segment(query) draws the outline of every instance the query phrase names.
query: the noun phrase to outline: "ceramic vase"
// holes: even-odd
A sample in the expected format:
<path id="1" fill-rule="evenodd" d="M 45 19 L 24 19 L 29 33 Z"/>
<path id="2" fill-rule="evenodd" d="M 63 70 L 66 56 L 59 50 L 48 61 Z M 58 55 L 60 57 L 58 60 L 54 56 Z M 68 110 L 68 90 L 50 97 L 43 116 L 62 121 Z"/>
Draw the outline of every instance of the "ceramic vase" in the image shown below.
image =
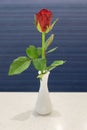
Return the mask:
<path id="1" fill-rule="evenodd" d="M 41 115 L 46 115 L 51 113 L 52 111 L 52 106 L 49 92 L 48 87 L 48 81 L 50 72 L 48 72 L 45 74 L 44 75 L 40 81 L 40 87 L 38 95 L 36 104 L 35 108 L 35 112 L 36 112 Z"/>

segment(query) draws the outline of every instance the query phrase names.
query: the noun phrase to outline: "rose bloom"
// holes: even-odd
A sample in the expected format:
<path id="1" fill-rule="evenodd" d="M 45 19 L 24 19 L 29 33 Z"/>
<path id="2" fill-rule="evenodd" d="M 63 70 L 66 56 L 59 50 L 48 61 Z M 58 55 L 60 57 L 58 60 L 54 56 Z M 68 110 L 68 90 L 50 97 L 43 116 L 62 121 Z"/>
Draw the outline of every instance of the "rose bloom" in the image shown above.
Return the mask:
<path id="1" fill-rule="evenodd" d="M 35 17 L 36 22 L 36 26 L 39 31 L 42 32 L 46 32 L 48 28 L 49 29 L 50 28 L 52 19 L 52 12 L 51 11 L 46 9 L 44 9 L 40 10 L 37 14 L 36 12 L 36 19 Z"/>

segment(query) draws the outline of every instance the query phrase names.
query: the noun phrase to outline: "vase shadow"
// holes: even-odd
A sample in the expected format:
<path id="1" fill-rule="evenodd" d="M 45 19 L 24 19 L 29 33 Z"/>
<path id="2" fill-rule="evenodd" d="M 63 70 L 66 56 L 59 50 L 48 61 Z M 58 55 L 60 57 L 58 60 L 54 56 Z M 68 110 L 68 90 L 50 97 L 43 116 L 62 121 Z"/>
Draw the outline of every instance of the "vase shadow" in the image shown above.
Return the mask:
<path id="1" fill-rule="evenodd" d="M 35 117 L 51 117 L 56 118 L 61 116 L 61 115 L 57 110 L 53 110 L 53 112 L 49 114 L 45 115 L 41 115 L 37 113 L 34 111 L 27 111 L 16 115 L 12 118 L 10 119 L 12 120 L 21 121 L 25 121 L 29 119 L 31 115 L 32 116 L 33 115 Z"/>
<path id="2" fill-rule="evenodd" d="M 29 119 L 32 113 L 32 111 L 28 111 L 18 114 L 11 119 L 13 120 L 24 121 Z"/>

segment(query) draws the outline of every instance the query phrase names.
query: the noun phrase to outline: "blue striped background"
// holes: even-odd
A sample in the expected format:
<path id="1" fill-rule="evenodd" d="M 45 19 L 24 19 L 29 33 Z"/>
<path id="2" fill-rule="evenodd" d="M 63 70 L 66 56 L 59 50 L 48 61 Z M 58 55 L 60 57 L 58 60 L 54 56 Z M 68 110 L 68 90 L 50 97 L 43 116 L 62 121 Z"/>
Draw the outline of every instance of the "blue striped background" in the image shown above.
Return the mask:
<path id="1" fill-rule="evenodd" d="M 8 76 L 8 72 L 9 66 L 13 59 L 18 58 L 16 57 L 25 55 L 25 50 L 30 44 L 34 44 L 36 46 L 40 46 L 41 44 L 41 35 L 36 29 L 34 26 L 34 21 L 33 23 L 34 15 L 35 13 L 42 8 L 47 8 L 53 11 L 54 15 L 54 19 L 59 16 L 59 20 L 58 22 L 54 28 L 47 36 L 48 37 L 51 33 L 55 33 L 55 38 L 52 47 L 58 46 L 59 47 L 57 51 L 48 55 L 49 64 L 54 60 L 58 59 L 62 59 L 67 61 L 65 65 L 62 66 L 57 68 L 51 72 L 49 79 L 49 90 L 54 92 L 59 91 L 67 92 L 70 91 L 74 92 L 79 91 L 77 92 L 87 91 L 87 5 L 83 4 L 84 5 L 76 4 L 70 4 L 62 5 L 64 4 L 56 5 L 42 5 L 38 4 L 40 5 L 0 5 L 0 91 L 38 91 L 39 87 L 39 82 L 37 78 L 36 80 L 37 73 L 36 69 L 35 71 L 32 66 L 27 70 L 20 75 L 11 77 Z"/>

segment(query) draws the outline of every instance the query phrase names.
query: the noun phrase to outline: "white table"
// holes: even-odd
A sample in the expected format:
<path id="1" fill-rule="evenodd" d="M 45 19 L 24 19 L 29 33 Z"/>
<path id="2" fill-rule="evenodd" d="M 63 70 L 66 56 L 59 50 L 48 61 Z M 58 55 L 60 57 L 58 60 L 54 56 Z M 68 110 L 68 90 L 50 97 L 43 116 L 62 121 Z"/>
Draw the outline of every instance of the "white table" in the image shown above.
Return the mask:
<path id="1" fill-rule="evenodd" d="M 46 116 L 42 116 L 38 115 L 33 112 L 37 97 L 37 93 L 0 93 L 0 130 L 87 130 L 87 93 L 50 93 L 50 96 L 52 101 L 53 107 L 53 111 L 51 115 Z"/>

